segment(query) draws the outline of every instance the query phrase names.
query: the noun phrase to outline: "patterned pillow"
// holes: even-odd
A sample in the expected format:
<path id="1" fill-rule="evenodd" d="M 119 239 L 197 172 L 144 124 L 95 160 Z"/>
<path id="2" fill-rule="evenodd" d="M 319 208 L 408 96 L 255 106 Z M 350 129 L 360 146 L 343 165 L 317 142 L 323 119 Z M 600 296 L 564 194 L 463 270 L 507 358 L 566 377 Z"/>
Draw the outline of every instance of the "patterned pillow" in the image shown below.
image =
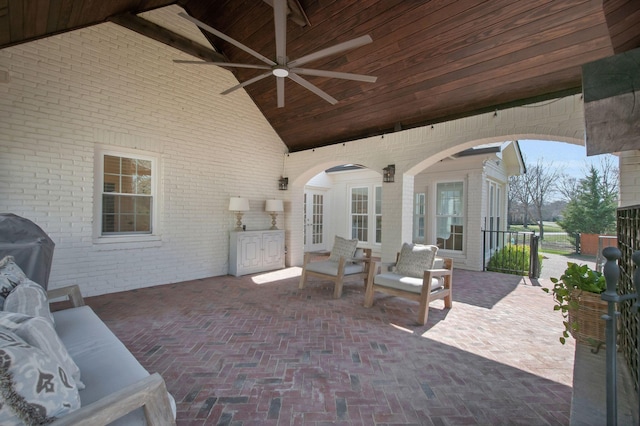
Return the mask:
<path id="1" fill-rule="evenodd" d="M 48 321 L 41 317 L 33 317 L 19 313 L 15 313 L 4 311 L 0 311 L 0 326 L 11 331 L 21 338 L 28 344 L 42 350 L 50 356 L 62 366 L 66 372 L 70 374 L 78 389 L 80 390 L 86 388 L 80 379 L 80 370 L 71 357 L 52 326 Z"/>
<path id="2" fill-rule="evenodd" d="M 348 240 L 338 236 L 335 236 L 334 244 L 329 257 L 329 261 L 339 262 L 341 257 L 344 257 L 348 260 L 354 257 L 355 252 L 357 247 L 358 241 L 357 239 Z"/>
<path id="3" fill-rule="evenodd" d="M 423 278 L 424 274 L 424 270 L 433 268 L 437 251 L 437 246 L 413 244 L 404 243 L 402 247 L 398 261 L 396 265 L 395 272 L 399 274 L 419 278 Z"/>
<path id="4" fill-rule="evenodd" d="M 13 256 L 5 256 L 0 262 L 0 309 L 3 309 L 4 301 L 5 299 L 12 290 L 26 278 L 25 274 L 15 262 Z"/>
<path id="5" fill-rule="evenodd" d="M 41 286 L 27 278 L 25 278 L 19 285 L 14 288 L 6 298 L 3 309 L 6 311 L 20 313 L 34 317 L 38 316 L 44 318 L 54 325 L 54 318 L 50 311 L 47 295 L 45 291 Z"/>
<path id="6" fill-rule="evenodd" d="M 59 364 L 41 350 L 29 345 L 17 336 L 6 329 L 0 328 L 0 424 L 5 425 L 46 424 L 51 418 L 64 415 L 80 408 L 80 398 L 77 389 L 64 370 Z"/>

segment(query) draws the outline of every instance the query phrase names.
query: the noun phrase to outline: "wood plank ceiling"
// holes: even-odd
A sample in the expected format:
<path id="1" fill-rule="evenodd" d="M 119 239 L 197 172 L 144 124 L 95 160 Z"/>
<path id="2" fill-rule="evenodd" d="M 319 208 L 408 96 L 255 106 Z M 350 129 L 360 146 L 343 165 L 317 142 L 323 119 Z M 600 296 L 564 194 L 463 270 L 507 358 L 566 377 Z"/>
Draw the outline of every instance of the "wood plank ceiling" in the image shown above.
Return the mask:
<path id="1" fill-rule="evenodd" d="M 298 0 L 311 25 L 302 26 L 288 19 L 287 36 L 287 54 L 290 60 L 368 33 L 374 43 L 310 63 L 306 67 L 378 76 L 376 84 L 309 76 L 305 78 L 340 101 L 333 106 L 289 79 L 285 86 L 285 108 L 276 108 L 276 78 L 269 77 L 247 86 L 246 90 L 292 152 L 433 123 L 581 91 L 581 64 L 640 47 L 640 0 L 439 0 L 423 1 L 391 0 Z M 273 11 L 266 0 L 109 0 L 0 0 L 0 49 L 13 45 L 111 20 L 132 29 L 131 15 L 176 3 L 193 16 L 269 58 L 275 58 Z M 215 49 L 231 62 L 258 64 L 257 60 L 241 50 L 205 32 Z M 177 43 L 171 34 L 161 34 L 163 29 L 150 27 L 146 33 L 157 33 L 159 39 L 207 60 L 219 60 L 220 54 L 189 49 L 187 41 Z M 234 73 L 241 82 L 265 72 L 261 70 L 235 69 Z M 188 66 L 183 64 L 161 64 L 165 66 Z"/>

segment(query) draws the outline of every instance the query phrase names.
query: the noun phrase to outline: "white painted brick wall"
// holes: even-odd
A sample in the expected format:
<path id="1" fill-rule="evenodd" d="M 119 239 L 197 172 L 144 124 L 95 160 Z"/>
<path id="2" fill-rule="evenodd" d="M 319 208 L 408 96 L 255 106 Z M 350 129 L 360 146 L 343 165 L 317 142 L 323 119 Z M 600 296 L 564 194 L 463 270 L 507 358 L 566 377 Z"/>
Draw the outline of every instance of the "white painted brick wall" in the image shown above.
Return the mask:
<path id="1" fill-rule="evenodd" d="M 270 217 L 263 211 L 265 198 L 281 198 L 286 194 L 276 188 L 286 148 L 243 90 L 222 98 L 219 92 L 237 83 L 230 72 L 214 67 L 202 67 L 173 64 L 172 59 L 189 59 L 187 55 L 110 23 L 0 50 L 0 68 L 10 70 L 11 82 L 0 86 L 0 212 L 12 212 L 32 219 L 46 231 L 56 243 L 50 289 L 78 282 L 86 296 L 226 274 L 228 266 L 228 231 L 234 227 L 236 217 L 227 210 L 229 197 L 239 195 L 249 198 L 252 210 L 245 215 L 245 223 L 250 230 L 270 227 Z M 119 245 L 117 251 L 93 242 L 94 170 L 95 147 L 100 144 L 155 153 L 160 158 L 162 169 L 160 176 L 162 207 L 159 212 L 162 232 L 160 243 L 150 246 L 137 244 Z"/>

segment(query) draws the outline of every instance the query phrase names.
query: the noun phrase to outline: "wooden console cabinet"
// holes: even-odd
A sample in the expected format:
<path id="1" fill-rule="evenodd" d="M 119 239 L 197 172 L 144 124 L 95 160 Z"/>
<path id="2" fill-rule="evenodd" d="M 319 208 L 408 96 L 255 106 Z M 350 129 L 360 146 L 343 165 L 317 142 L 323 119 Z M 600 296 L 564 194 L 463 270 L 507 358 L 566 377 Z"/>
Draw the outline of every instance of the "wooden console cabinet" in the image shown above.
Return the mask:
<path id="1" fill-rule="evenodd" d="M 284 230 L 263 230 L 261 231 L 234 231 L 230 232 L 229 274 L 237 276 L 278 269 L 284 268 L 284 260 L 285 256 L 284 249 Z"/>

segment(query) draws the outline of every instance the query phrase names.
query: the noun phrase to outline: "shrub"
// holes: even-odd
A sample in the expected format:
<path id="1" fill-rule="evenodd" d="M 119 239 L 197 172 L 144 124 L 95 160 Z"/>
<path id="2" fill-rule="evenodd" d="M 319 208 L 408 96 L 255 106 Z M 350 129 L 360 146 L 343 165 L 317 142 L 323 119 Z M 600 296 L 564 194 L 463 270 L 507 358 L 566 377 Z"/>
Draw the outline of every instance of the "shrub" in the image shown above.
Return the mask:
<path id="1" fill-rule="evenodd" d="M 530 250 L 528 246 L 524 245 L 514 245 L 510 244 L 495 252 L 489 261 L 487 268 L 487 270 L 497 272 L 518 275 L 527 275 L 530 267 Z M 540 268 L 542 271 L 542 256 L 540 253 L 538 257 Z"/>

